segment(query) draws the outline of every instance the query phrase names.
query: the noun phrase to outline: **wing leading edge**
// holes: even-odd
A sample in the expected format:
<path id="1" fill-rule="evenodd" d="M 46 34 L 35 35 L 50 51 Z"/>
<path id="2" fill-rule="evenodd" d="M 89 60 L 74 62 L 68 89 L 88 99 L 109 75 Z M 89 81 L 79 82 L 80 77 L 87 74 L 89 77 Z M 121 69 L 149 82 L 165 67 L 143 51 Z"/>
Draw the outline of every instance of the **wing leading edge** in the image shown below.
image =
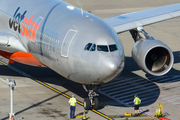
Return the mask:
<path id="1" fill-rule="evenodd" d="M 29 52 L 28 51 L 21 43 L 17 36 L 14 35 L 9 33 L 0 32 L 0 55 L 10 60 L 9 63 L 14 63 L 14 61 L 24 64 L 35 66 L 42 67 L 46 67 L 45 65 L 40 62 Z"/>
<path id="2" fill-rule="evenodd" d="M 140 27 L 151 24 L 155 23 L 169 19 L 174 18 L 180 16 L 180 4 L 175 4 L 173 5 L 172 5 L 161 7 L 156 8 L 142 11 L 136 12 L 131 13 L 118 16 L 111 18 L 105 19 L 106 22 L 112 26 L 117 33 L 119 33 L 130 30 L 135 28 Z"/>
<path id="3" fill-rule="evenodd" d="M 10 53 L 14 53 L 19 51 L 22 52 L 27 52 L 26 48 L 23 46 L 18 38 L 12 34 L 8 33 L 0 32 L 0 50 L 6 51 L 6 52 Z"/>

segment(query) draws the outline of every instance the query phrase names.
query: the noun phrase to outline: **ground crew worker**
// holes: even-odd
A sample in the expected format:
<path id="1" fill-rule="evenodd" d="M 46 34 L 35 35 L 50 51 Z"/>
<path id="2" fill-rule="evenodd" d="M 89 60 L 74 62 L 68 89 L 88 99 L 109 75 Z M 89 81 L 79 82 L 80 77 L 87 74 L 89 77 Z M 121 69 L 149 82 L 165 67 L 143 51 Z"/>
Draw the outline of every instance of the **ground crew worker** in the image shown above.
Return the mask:
<path id="1" fill-rule="evenodd" d="M 135 116 L 139 115 L 139 105 L 141 102 L 140 98 L 136 95 L 133 97 L 135 97 L 133 102 L 134 102 L 135 115 Z"/>
<path id="2" fill-rule="evenodd" d="M 161 106 L 160 108 L 160 103 L 159 103 L 156 109 L 156 116 L 157 118 L 162 117 Z"/>
<path id="3" fill-rule="evenodd" d="M 73 94 L 72 96 L 73 97 L 69 99 L 69 103 L 70 111 L 70 118 L 75 118 L 75 114 L 76 104 L 76 97 L 75 99 Z"/>

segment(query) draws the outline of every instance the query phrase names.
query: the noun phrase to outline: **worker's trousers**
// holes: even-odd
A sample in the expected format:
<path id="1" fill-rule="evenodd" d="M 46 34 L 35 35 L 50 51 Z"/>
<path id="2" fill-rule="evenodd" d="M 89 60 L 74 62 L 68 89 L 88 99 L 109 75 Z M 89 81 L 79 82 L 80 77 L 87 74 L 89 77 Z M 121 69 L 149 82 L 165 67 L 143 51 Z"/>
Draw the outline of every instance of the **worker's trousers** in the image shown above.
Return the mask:
<path id="1" fill-rule="evenodd" d="M 75 110 L 76 106 L 70 106 L 70 118 L 75 118 Z"/>

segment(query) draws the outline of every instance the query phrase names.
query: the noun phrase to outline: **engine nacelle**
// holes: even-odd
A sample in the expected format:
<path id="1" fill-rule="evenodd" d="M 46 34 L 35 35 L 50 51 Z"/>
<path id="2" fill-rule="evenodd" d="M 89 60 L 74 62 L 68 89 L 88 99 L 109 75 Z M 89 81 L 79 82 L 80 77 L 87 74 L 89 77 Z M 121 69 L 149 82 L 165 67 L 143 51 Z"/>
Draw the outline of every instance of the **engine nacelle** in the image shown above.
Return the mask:
<path id="1" fill-rule="evenodd" d="M 138 41 L 137 41 L 134 46 L 132 52 L 132 56 L 137 65 L 145 72 L 152 75 L 156 76 L 160 76 L 165 74 L 172 68 L 174 61 L 174 57 L 172 52 L 170 48 L 164 43 L 158 40 L 148 40 L 142 39 Z"/>

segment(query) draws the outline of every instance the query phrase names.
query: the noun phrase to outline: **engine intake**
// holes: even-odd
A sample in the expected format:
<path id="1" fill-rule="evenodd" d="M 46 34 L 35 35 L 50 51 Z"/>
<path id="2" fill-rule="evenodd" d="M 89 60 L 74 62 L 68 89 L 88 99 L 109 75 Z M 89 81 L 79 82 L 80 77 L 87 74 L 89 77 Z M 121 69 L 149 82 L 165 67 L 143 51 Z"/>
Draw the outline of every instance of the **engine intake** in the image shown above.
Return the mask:
<path id="1" fill-rule="evenodd" d="M 166 74 L 172 67 L 174 62 L 174 58 L 173 54 L 171 50 L 167 45 L 162 42 L 158 40 L 148 40 L 142 39 L 138 41 L 137 41 L 134 46 L 132 52 L 132 56 L 137 65 L 144 71 L 149 74 L 156 76 L 160 76 Z"/>

